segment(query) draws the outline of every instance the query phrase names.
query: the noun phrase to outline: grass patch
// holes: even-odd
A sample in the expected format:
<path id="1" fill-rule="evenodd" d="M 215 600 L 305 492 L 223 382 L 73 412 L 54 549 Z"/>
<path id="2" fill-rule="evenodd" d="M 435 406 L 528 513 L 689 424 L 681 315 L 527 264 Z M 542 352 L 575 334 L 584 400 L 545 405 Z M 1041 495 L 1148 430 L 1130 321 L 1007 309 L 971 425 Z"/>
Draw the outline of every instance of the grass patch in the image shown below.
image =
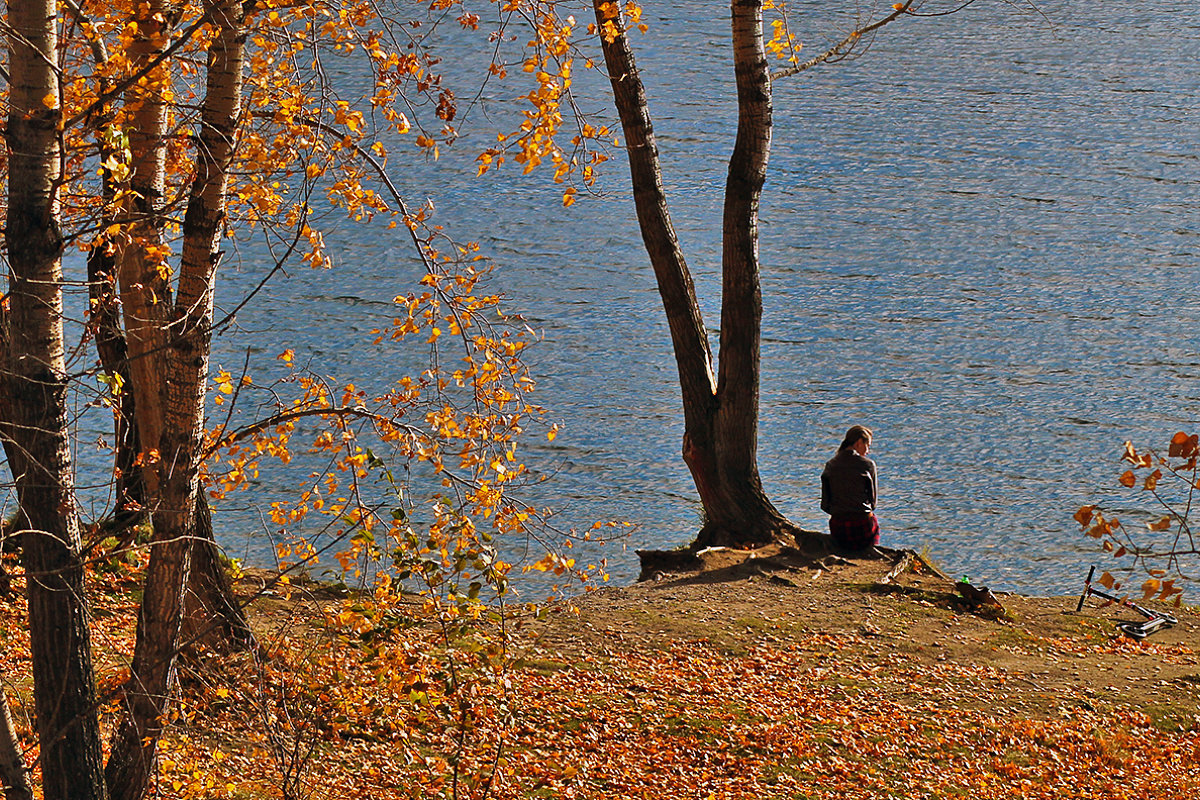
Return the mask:
<path id="1" fill-rule="evenodd" d="M 1161 732 L 1166 733 L 1185 732 L 1194 728 L 1197 724 L 1196 711 L 1195 707 L 1178 705 L 1171 703 L 1151 703 L 1142 706 L 1141 711 L 1149 717 L 1154 727 Z"/>

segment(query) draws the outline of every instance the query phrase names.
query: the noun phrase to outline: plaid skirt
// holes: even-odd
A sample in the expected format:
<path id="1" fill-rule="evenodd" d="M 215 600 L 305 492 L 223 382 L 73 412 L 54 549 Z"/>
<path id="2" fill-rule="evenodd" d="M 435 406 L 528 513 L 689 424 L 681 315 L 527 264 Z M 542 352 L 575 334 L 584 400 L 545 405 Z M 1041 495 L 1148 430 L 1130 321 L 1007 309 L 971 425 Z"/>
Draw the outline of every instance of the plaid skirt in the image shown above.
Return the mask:
<path id="1" fill-rule="evenodd" d="M 873 514 L 865 516 L 843 517 L 830 517 L 829 524 L 833 543 L 836 548 L 851 551 L 865 550 L 878 544 L 880 530 L 877 517 Z"/>

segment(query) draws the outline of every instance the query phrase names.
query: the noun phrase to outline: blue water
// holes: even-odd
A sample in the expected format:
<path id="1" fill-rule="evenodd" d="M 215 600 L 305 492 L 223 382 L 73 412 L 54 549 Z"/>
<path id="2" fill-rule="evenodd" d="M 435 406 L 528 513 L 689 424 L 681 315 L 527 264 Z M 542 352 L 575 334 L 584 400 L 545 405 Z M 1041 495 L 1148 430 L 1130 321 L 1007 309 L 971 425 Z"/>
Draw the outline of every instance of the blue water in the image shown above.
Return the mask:
<path id="1" fill-rule="evenodd" d="M 1026 13 L 1002 3 L 977 3 L 956 16 L 906 21 L 877 37 L 863 57 L 782 81 L 775 86 L 775 139 L 762 210 L 764 320 L 760 463 L 765 487 L 780 508 L 805 528 L 822 528 L 818 474 L 847 426 L 861 422 L 875 428 L 884 544 L 927 549 L 947 570 L 999 588 L 1046 594 L 1075 591 L 1089 563 L 1105 561 L 1070 518 L 1079 504 L 1116 503 L 1133 522 L 1151 514 L 1146 498 L 1114 491 L 1123 440 L 1154 444 L 1196 423 L 1200 401 L 1195 285 L 1200 277 L 1200 124 L 1200 11 L 1159 0 L 1121 5 L 1058 1 Z M 532 466 L 554 478 L 529 493 L 564 528 L 587 528 L 594 520 L 626 520 L 635 526 L 627 540 L 600 550 L 617 582 L 636 577 L 635 548 L 672 547 L 692 540 L 701 512 L 680 454 L 682 414 L 666 324 L 638 233 L 622 153 L 614 149 L 597 194 L 563 210 L 546 175 L 522 176 L 511 166 L 475 180 L 472 152 L 491 137 L 488 118 L 476 111 L 476 129 L 435 165 L 393 158 L 401 188 L 413 201 L 434 198 L 440 220 L 461 238 L 478 239 L 500 266 L 498 281 L 543 339 L 530 356 L 541 400 L 564 430 L 552 444 L 539 438 L 526 451 Z M 719 307 L 720 214 L 725 168 L 736 121 L 725 13 L 711 16 L 711 3 L 677 2 L 646 12 L 651 31 L 635 40 L 663 157 L 672 209 L 715 341 Z M 330 237 L 338 267 L 321 273 L 294 266 L 216 342 L 218 363 L 237 370 L 249 346 L 252 364 L 267 373 L 285 344 L 329 375 L 386 382 L 408 355 L 366 347 L 369 331 L 390 317 L 389 298 L 412 289 L 415 268 L 404 240 L 344 222 Z M 259 511 L 287 481 L 265 475 L 261 494 L 239 496 L 217 511 L 230 550 L 265 559 Z M 848 23 L 811 2 L 793 5 L 809 53 Z M 580 105 L 613 120 L 601 76 L 579 77 Z M 220 299 L 227 306 L 259 278 L 255 264 L 228 268 Z M 491 87 L 489 112 L 505 114 L 504 87 Z"/>

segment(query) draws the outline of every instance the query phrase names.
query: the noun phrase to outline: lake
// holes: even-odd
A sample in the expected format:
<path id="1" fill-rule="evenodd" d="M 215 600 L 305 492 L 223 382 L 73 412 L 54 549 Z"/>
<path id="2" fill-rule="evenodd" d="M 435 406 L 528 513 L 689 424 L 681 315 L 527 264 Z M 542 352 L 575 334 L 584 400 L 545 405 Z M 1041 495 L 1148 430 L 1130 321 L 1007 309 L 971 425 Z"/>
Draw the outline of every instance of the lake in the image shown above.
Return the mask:
<path id="1" fill-rule="evenodd" d="M 818 474 L 851 423 L 874 428 L 884 545 L 925 548 L 948 572 L 1002 589 L 1049 594 L 1077 592 L 1090 563 L 1108 564 L 1070 518 L 1079 504 L 1112 503 L 1132 522 L 1152 517 L 1146 496 L 1114 490 L 1123 440 L 1157 445 L 1196 422 L 1200 396 L 1195 286 L 1200 275 L 1200 143 L 1200 9 L 1162 1 L 1114 5 L 1057 0 L 1023 13 L 1003 3 L 980 2 L 953 16 L 902 21 L 881 33 L 861 57 L 776 83 L 775 138 L 762 211 L 764 322 L 760 465 L 766 490 L 780 508 L 801 526 L 823 530 Z M 564 427 L 555 442 L 533 441 L 525 451 L 533 468 L 553 478 L 529 493 L 563 528 L 586 528 L 595 520 L 626 520 L 635 526 L 627 541 L 580 558 L 605 558 L 617 583 L 636 578 L 635 548 L 667 548 L 689 543 L 701 523 L 695 493 L 681 456 L 681 407 L 665 321 L 637 229 L 622 152 L 605 165 L 598 192 L 563 210 L 545 173 L 522 177 L 514 164 L 476 180 L 472 155 L 490 135 L 486 110 L 504 113 L 503 87 L 489 87 L 476 127 L 435 165 L 392 157 L 400 188 L 413 200 L 435 199 L 439 220 L 462 239 L 477 239 L 499 266 L 499 283 L 543 339 L 530 354 L 540 401 Z M 736 121 L 726 15 L 707 2 L 674 2 L 647 9 L 648 32 L 633 41 L 649 92 L 672 209 L 715 341 L 719 304 L 720 217 L 725 169 Z M 329 235 L 338 267 L 321 273 L 295 267 L 238 317 L 239 328 L 217 337 L 215 363 L 238 371 L 249 347 L 254 368 L 266 372 L 285 343 L 331 376 L 387 382 L 401 356 L 364 347 L 370 330 L 390 318 L 390 297 L 413 289 L 409 245 L 393 235 L 344 223 Z M 263 493 L 231 498 L 216 517 L 233 554 L 267 560 L 264 538 L 245 539 L 283 479 L 264 478 Z M 815 52 L 848 22 L 811 2 L 791 4 L 807 52 Z M 227 307 L 259 280 L 250 246 L 247 266 L 229 268 L 220 301 Z M 577 84 L 583 108 L 613 120 L 602 77 L 583 75 Z"/>

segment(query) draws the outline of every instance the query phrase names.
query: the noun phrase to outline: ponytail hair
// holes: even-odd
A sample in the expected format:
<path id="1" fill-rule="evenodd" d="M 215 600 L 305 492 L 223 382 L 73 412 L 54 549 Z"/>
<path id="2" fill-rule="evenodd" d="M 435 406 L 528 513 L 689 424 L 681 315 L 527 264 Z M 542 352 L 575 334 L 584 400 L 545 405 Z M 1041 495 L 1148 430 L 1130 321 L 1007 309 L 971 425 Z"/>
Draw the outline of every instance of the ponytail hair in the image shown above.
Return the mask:
<path id="1" fill-rule="evenodd" d="M 871 429 L 861 425 L 853 425 L 847 432 L 839 448 L 839 452 L 843 451 L 850 448 L 859 441 L 863 439 L 871 440 L 873 436 Z"/>

